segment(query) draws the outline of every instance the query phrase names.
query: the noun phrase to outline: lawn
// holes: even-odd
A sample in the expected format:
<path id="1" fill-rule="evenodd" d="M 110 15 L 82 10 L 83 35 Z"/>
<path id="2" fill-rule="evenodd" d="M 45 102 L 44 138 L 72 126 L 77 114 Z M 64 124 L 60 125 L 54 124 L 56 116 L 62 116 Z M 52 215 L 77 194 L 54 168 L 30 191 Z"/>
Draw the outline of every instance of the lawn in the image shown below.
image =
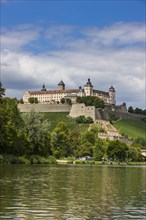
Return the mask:
<path id="1" fill-rule="evenodd" d="M 146 137 L 146 123 L 142 121 L 138 120 L 119 120 L 115 122 L 114 121 L 114 125 L 121 135 L 122 134 L 128 135 L 129 138 L 144 137 L 142 138 Z"/>

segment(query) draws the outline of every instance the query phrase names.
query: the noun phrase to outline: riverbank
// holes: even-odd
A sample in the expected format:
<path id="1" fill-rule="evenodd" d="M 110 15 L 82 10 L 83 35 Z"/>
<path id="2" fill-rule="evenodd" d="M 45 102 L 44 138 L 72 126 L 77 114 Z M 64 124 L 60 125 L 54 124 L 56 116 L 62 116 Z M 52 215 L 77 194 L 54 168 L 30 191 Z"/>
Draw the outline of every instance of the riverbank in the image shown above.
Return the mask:
<path id="1" fill-rule="evenodd" d="M 108 166 L 110 165 L 113 166 L 111 165 L 116 166 L 118 165 L 123 166 L 128 166 L 126 165 L 133 166 L 146 166 L 146 161 L 144 162 L 129 162 L 131 161 L 127 162 L 122 162 L 108 161 L 102 162 L 102 161 L 86 160 L 85 161 L 79 160 L 74 160 L 60 159 L 62 160 L 57 160 L 57 164 L 75 164 L 73 165 L 77 164 L 75 165 L 79 164 L 92 165 L 100 165 L 105 166 L 103 165 Z"/>
<path id="2" fill-rule="evenodd" d="M 29 156 L 23 156 L 7 155 L 0 155 L 0 164 L 56 164 L 57 162 L 55 157 L 51 156 L 46 157 L 42 157 L 38 155 L 32 155 L 28 157 Z"/>
<path id="3" fill-rule="evenodd" d="M 55 157 L 51 156 L 46 157 L 42 157 L 38 155 L 31 155 L 30 157 L 26 156 L 22 156 L 6 155 L 0 155 L 0 164 L 24 164 L 28 165 L 38 164 L 72 164 L 76 165 L 80 164 L 91 165 L 95 165 L 110 166 L 108 165 L 118 166 L 116 165 L 125 166 L 129 165 L 136 166 L 146 166 L 146 161 L 144 162 L 127 162 L 103 161 L 85 160 L 76 160 L 71 158 L 63 159 L 56 159 Z"/>

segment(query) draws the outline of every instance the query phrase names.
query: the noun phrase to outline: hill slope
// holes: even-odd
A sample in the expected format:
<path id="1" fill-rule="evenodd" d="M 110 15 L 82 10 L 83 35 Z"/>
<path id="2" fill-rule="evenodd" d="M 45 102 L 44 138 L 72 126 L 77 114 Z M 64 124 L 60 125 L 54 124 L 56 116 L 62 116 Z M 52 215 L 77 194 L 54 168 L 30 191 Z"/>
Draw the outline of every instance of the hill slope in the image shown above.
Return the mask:
<path id="1" fill-rule="evenodd" d="M 134 120 L 121 120 L 114 122 L 113 126 L 114 125 L 116 127 L 120 134 L 123 134 L 128 135 L 129 138 L 144 137 L 142 138 L 146 137 L 146 123 L 142 121 Z"/>
<path id="2" fill-rule="evenodd" d="M 50 124 L 50 131 L 52 131 L 56 126 L 59 122 L 65 122 L 68 126 L 69 129 L 73 131 L 80 131 L 85 132 L 83 131 L 88 130 L 89 126 L 89 124 L 77 124 L 75 120 L 75 119 L 68 117 L 69 113 L 70 112 L 45 112 L 47 113 L 43 113 L 45 118 L 46 119 L 47 119 Z"/>

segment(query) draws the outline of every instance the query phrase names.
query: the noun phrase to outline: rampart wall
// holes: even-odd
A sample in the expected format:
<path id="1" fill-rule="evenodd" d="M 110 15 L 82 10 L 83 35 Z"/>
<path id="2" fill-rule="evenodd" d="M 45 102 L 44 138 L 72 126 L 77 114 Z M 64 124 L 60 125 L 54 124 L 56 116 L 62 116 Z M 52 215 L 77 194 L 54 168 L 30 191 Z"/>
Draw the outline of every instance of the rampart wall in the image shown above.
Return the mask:
<path id="1" fill-rule="evenodd" d="M 69 116 L 73 117 L 77 117 L 81 115 L 83 115 L 86 117 L 90 116 L 94 121 L 97 120 L 109 120 L 111 115 L 119 119 L 130 119 L 139 120 L 145 117 L 145 116 L 140 115 L 136 114 L 132 114 L 127 112 L 126 113 L 119 111 L 115 110 L 115 111 L 104 109 L 97 109 L 93 106 L 85 106 L 85 104 L 84 103 L 72 104 L 72 107 L 71 105 L 63 104 L 44 104 L 40 103 L 42 104 L 18 104 L 18 109 L 19 107 L 20 112 L 29 112 L 33 110 L 37 112 L 70 112 L 69 115 Z"/>
<path id="2" fill-rule="evenodd" d="M 71 106 L 66 104 L 18 104 L 18 109 L 19 107 L 20 112 L 31 112 L 33 110 L 37 112 L 70 112 Z"/>
<path id="3" fill-rule="evenodd" d="M 132 114 L 127 112 L 123 113 L 125 112 L 114 111 L 106 110 L 97 110 L 101 116 L 102 119 L 105 120 L 109 120 L 109 119 L 111 115 L 118 119 L 128 119 L 135 120 L 139 120 L 145 117 L 145 116 L 140 115 L 136 114 Z"/>
<path id="4" fill-rule="evenodd" d="M 73 104 L 71 109 L 70 112 L 69 116 L 73 117 L 77 117 L 81 115 L 84 115 L 86 117 L 91 117 L 95 122 L 96 116 L 96 110 L 94 106 L 85 106 L 85 104 L 83 103 L 79 103 L 81 104 Z"/>

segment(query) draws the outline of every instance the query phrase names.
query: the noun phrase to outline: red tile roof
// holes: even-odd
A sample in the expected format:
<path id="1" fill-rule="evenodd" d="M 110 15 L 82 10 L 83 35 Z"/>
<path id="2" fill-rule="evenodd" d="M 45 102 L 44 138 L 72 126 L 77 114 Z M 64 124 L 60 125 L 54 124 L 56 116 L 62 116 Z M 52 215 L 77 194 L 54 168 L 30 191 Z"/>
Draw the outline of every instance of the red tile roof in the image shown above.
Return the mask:
<path id="1" fill-rule="evenodd" d="M 81 91 L 78 89 L 70 89 L 68 90 L 53 90 L 39 91 L 27 91 L 31 94 L 29 95 L 37 95 L 48 94 L 52 94 L 56 93 L 54 94 L 63 93 L 77 93 Z"/>

